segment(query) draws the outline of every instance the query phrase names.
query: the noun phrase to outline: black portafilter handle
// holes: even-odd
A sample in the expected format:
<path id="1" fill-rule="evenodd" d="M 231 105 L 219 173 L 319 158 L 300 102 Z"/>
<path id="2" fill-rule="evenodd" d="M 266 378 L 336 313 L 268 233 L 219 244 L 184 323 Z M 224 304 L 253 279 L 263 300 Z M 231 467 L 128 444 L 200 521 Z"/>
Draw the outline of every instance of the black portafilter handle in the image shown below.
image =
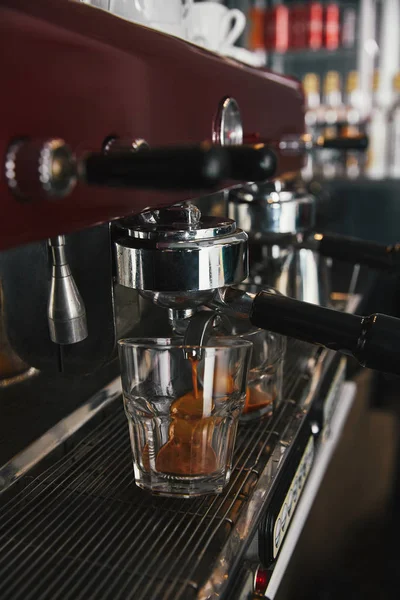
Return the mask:
<path id="1" fill-rule="evenodd" d="M 224 147 L 229 157 L 231 172 L 231 179 L 243 181 L 249 181 L 260 182 L 270 178 L 276 174 L 277 164 L 277 159 L 275 153 L 269 148 L 261 144 L 254 146 L 249 146 L 243 145 Z"/>
<path id="2" fill-rule="evenodd" d="M 80 176 L 87 184 L 94 185 L 121 188 L 137 188 L 161 190 L 198 190 L 213 188 L 229 177 L 231 170 L 229 158 L 224 148 L 205 144 L 195 146 L 167 147 L 141 150 L 137 152 L 92 153 L 86 156 L 80 164 Z"/>
<path id="3" fill-rule="evenodd" d="M 376 269 L 396 272 L 400 272 L 400 244 L 390 245 L 386 245 L 351 237 L 333 234 L 313 234 L 307 238 L 311 244 L 321 255 L 357 264 L 361 264 Z"/>
<path id="4" fill-rule="evenodd" d="M 357 136 L 342 137 L 332 138 L 323 138 L 321 144 L 318 144 L 319 147 L 328 149 L 349 150 L 355 150 L 364 151 L 368 148 L 369 142 L 368 136 L 364 135 L 359 135 Z"/>
<path id="5" fill-rule="evenodd" d="M 262 291 L 255 296 L 250 314 L 250 321 L 254 326 L 311 343 L 318 344 L 347 355 L 352 355 L 364 366 L 386 372 L 400 375 L 400 319 L 380 314 L 375 314 L 364 317 L 325 308 L 293 299 L 280 295 Z"/>

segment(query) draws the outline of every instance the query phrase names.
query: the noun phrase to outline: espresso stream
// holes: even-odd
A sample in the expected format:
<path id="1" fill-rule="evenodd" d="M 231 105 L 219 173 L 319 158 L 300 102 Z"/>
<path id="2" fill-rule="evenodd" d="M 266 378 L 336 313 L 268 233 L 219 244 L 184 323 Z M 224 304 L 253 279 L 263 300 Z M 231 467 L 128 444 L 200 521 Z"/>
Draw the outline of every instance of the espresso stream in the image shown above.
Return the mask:
<path id="1" fill-rule="evenodd" d="M 192 379 L 193 389 L 172 403 L 170 410 L 171 422 L 169 429 L 169 439 L 158 452 L 155 463 L 156 471 L 169 474 L 180 475 L 208 475 L 216 471 L 218 467 L 217 457 L 212 446 L 212 440 L 215 427 L 219 427 L 221 416 L 203 416 L 203 390 L 199 390 L 197 371 L 199 361 L 192 359 Z M 273 399 L 269 395 L 248 386 L 243 413 L 248 413 L 271 405 Z M 216 372 L 214 383 L 214 392 L 226 397 L 234 391 L 234 385 L 233 378 L 228 375 L 220 376 Z M 142 458 L 143 465 L 146 470 L 150 470 L 148 445 L 143 448 Z"/>
<path id="2" fill-rule="evenodd" d="M 218 417 L 203 417 L 203 391 L 198 389 L 198 380 L 197 375 L 198 361 L 192 359 L 192 378 L 193 390 L 181 397 L 172 404 L 170 409 L 171 419 L 169 430 L 169 440 L 160 450 L 156 458 L 156 470 L 161 472 L 182 475 L 205 475 L 210 474 L 217 470 L 217 458 L 212 447 L 212 440 L 213 430 Z"/>

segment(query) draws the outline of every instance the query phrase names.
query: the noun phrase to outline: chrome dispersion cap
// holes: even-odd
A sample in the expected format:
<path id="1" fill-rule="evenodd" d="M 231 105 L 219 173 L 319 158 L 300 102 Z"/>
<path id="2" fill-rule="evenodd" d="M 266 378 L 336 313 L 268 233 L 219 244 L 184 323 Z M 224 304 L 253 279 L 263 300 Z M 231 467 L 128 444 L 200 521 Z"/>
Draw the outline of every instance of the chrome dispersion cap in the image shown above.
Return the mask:
<path id="1" fill-rule="evenodd" d="M 188 308 L 204 303 L 216 288 L 241 283 L 248 275 L 247 234 L 237 228 L 234 220 L 210 216 L 202 216 L 198 208 L 189 204 L 179 204 L 171 207 L 145 211 L 138 215 L 124 219 L 115 226 L 114 235 L 116 258 L 117 282 L 127 287 L 137 289 L 161 305 L 171 308 Z"/>

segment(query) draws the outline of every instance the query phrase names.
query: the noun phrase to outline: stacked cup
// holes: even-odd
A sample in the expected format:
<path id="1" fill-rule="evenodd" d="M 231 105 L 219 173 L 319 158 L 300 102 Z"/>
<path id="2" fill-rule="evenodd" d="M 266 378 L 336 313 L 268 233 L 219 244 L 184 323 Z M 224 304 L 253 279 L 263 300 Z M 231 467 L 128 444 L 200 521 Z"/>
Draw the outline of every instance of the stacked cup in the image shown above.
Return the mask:
<path id="1" fill-rule="evenodd" d="M 228 53 L 245 29 L 246 19 L 244 13 L 237 9 L 229 9 L 223 5 L 216 2 L 207 1 L 205 2 L 196 2 L 192 4 L 188 13 L 187 22 L 187 30 L 188 40 L 210 50 L 224 54 Z"/>

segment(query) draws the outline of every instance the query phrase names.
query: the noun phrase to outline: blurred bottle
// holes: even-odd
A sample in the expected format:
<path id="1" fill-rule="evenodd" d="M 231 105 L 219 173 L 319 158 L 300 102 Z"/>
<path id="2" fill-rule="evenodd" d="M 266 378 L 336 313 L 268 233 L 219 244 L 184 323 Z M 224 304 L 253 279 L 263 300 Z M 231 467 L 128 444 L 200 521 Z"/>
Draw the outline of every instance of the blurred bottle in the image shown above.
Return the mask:
<path id="1" fill-rule="evenodd" d="M 350 49 L 355 47 L 356 37 L 356 24 L 357 18 L 356 9 L 352 7 L 345 7 L 343 11 L 341 23 L 341 29 L 340 36 L 341 46 L 344 48 Z"/>
<path id="2" fill-rule="evenodd" d="M 265 46 L 267 50 L 282 53 L 286 52 L 288 48 L 289 38 L 289 12 L 288 7 L 281 2 L 276 2 L 274 1 L 272 6 L 266 11 L 265 24 Z"/>
<path id="3" fill-rule="evenodd" d="M 357 71 L 352 71 L 347 75 L 346 88 L 346 107 L 345 122 L 341 134 L 346 137 L 353 137 L 359 135 L 365 131 L 365 125 L 362 121 L 360 109 L 360 101 L 359 78 Z M 364 170 L 365 162 L 365 153 L 356 151 L 347 151 L 344 156 L 345 160 L 345 168 L 347 177 L 353 179 L 359 177 Z"/>
<path id="4" fill-rule="evenodd" d="M 379 89 L 379 71 L 375 71 L 373 78 L 373 89 L 372 108 L 369 123 L 369 147 L 366 171 L 369 177 L 375 179 L 383 178 L 386 174 L 387 170 L 387 117 L 386 110 L 380 105 L 378 93 Z"/>
<path id="5" fill-rule="evenodd" d="M 289 48 L 296 50 L 304 49 L 306 46 L 306 8 L 303 2 L 296 2 L 290 6 L 289 11 Z"/>
<path id="6" fill-rule="evenodd" d="M 290 5 L 289 14 L 289 48 L 297 50 L 306 49 L 321 49 L 323 40 L 323 6 L 321 2 L 315 2 L 300 2 Z"/>
<path id="7" fill-rule="evenodd" d="M 388 117 L 388 128 L 389 130 L 388 135 L 389 137 L 387 163 L 388 161 L 388 173 L 390 177 L 396 178 L 400 178 L 400 72 L 394 76 L 393 83 L 394 101 L 390 109 Z"/>
<path id="8" fill-rule="evenodd" d="M 249 40 L 248 45 L 250 50 L 260 56 L 260 62 L 266 62 L 266 52 L 264 31 L 265 27 L 266 14 L 267 4 L 266 0 L 254 0 L 250 9 L 248 17 L 249 23 Z"/>
<path id="9" fill-rule="evenodd" d="M 325 77 L 323 87 L 324 98 L 320 113 L 319 119 L 322 123 L 324 137 L 329 138 L 337 138 L 340 132 L 340 128 L 345 119 L 345 108 L 342 98 L 341 81 L 340 74 L 336 71 L 328 71 Z M 331 149 L 320 150 L 318 155 L 320 158 L 322 173 L 324 177 L 329 179 L 343 175 L 343 165 L 340 151 Z"/>
<path id="10" fill-rule="evenodd" d="M 320 80 L 317 74 L 313 73 L 307 73 L 303 80 L 303 89 L 305 97 L 305 126 L 306 132 L 314 138 L 318 135 L 318 119 L 321 102 L 320 93 Z M 315 155 L 313 151 L 307 153 L 305 166 L 302 170 L 302 177 L 304 181 L 309 181 L 318 175 L 317 164 L 315 160 Z"/>
<path id="11" fill-rule="evenodd" d="M 324 46 L 329 50 L 336 50 L 339 46 L 340 15 L 340 11 L 339 6 L 337 2 L 327 2 L 324 11 L 325 15 L 324 22 Z"/>
<path id="12" fill-rule="evenodd" d="M 308 2 L 305 8 L 305 21 L 306 43 L 306 47 L 313 50 L 319 49 L 322 47 L 323 37 L 323 6 L 321 2 Z"/>

